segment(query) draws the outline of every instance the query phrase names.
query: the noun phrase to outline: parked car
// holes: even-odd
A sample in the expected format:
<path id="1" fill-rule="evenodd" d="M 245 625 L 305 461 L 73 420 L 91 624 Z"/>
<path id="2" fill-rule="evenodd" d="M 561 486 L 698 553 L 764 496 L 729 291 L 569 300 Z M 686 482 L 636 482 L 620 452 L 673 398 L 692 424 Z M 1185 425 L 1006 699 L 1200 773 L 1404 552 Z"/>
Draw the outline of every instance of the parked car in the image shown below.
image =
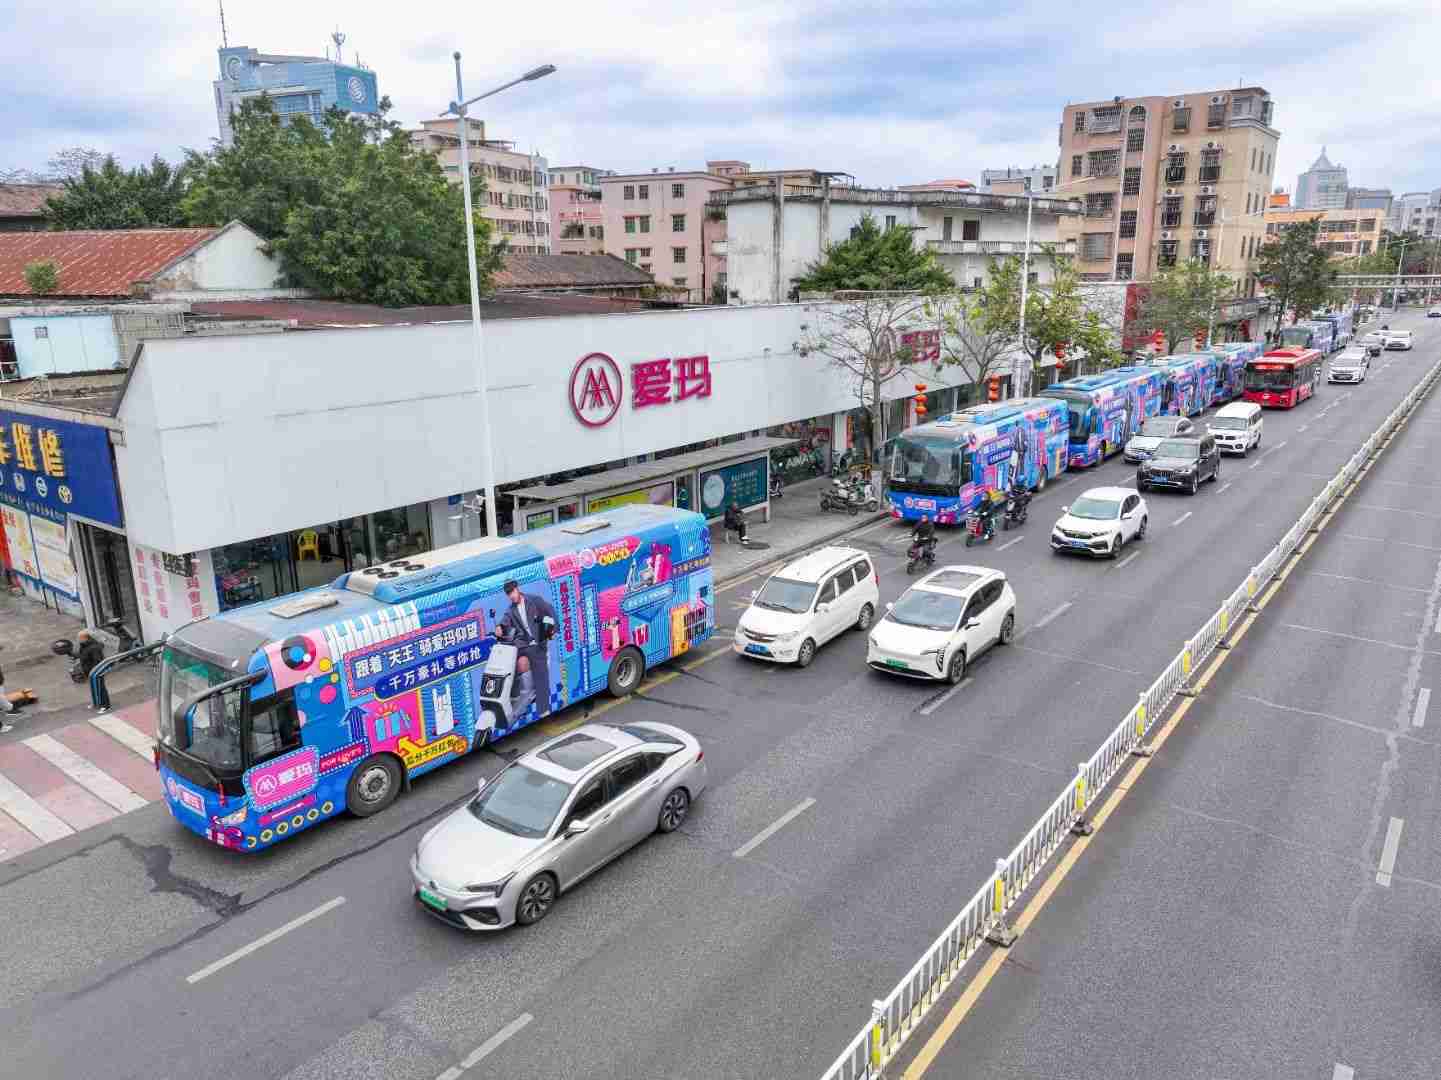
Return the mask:
<path id="1" fill-rule="evenodd" d="M 879 604 L 878 575 L 867 553 L 856 549 L 836 546 L 824 548 L 790 563 L 771 576 L 752 596 L 750 606 L 736 625 L 733 647 L 736 654 L 808 667 L 820 646 L 852 627 L 865 631 L 870 628 Z"/>
<path id="2" fill-rule="evenodd" d="M 1220 408 L 1208 424 L 1208 433 L 1214 437 L 1219 451 L 1239 454 L 1244 457 L 1251 448 L 1260 445 L 1264 420 L 1261 406 L 1252 402 L 1235 402 Z"/>
<path id="3" fill-rule="evenodd" d="M 1215 438 L 1209 435 L 1168 439 L 1160 444 L 1150 460 L 1141 465 L 1137 479 L 1137 490 L 1145 491 L 1158 487 L 1182 488 L 1194 496 L 1204 479 L 1218 480 L 1220 470 L 1220 454 Z"/>
<path id="4" fill-rule="evenodd" d="M 1433 306 L 1428 309 L 1427 314 L 1427 318 L 1441 318 L 1441 307 L 1437 307 Z"/>
<path id="5" fill-rule="evenodd" d="M 1192 421 L 1184 417 L 1172 416 L 1146 418 L 1140 431 L 1129 439 L 1125 445 L 1123 455 L 1125 461 L 1134 464 L 1148 459 L 1164 438 L 1192 434 L 1194 427 Z"/>
<path id="6" fill-rule="evenodd" d="M 655 722 L 634 721 L 626 724 L 589 723 L 523 754 L 493 778 L 480 783 L 478 793 L 424 834 L 410 863 L 414 896 L 427 912 L 457 928 L 482 931 L 535 923 L 549 913 L 559 895 L 654 832 L 674 832 L 707 785 L 707 771 L 699 741 L 679 728 Z"/>
<path id="7" fill-rule="evenodd" d="M 968 665 L 993 644 L 1010 644 L 1014 638 L 1016 597 L 1003 573 L 983 567 L 962 565 L 939 568 L 907 589 L 872 630 L 868 640 L 867 663 L 876 670 L 920 679 L 948 681 L 955 685 L 963 680 Z"/>
<path id="8" fill-rule="evenodd" d="M 1369 355 L 1365 349 L 1354 349 L 1348 348 L 1331 360 L 1328 366 L 1328 383 L 1359 383 L 1364 381 L 1369 370 Z"/>
<path id="9" fill-rule="evenodd" d="M 1072 552 L 1115 558 L 1126 543 L 1132 540 L 1144 540 L 1148 526 L 1148 508 L 1144 499 L 1132 489 L 1119 487 L 1100 487 L 1086 490 L 1071 505 L 1062 507 L 1062 515 L 1053 528 L 1050 547 L 1057 552 Z"/>
<path id="10" fill-rule="evenodd" d="M 1412 349 L 1412 332 L 1408 330 L 1388 330 L 1385 335 L 1385 346 L 1387 350 L 1404 350 L 1408 351 Z"/>

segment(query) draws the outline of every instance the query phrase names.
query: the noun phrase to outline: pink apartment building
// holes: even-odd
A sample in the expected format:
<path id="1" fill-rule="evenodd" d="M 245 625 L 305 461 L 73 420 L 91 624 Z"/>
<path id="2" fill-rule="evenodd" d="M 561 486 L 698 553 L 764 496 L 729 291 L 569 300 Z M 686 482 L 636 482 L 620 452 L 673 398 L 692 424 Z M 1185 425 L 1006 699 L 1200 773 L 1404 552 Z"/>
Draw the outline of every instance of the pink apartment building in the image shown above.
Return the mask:
<path id="1" fill-rule="evenodd" d="M 605 236 L 605 220 L 600 182 L 614 171 L 583 165 L 553 166 L 549 171 L 549 196 L 551 233 L 553 249 L 558 254 L 602 254 L 606 253 Z"/>

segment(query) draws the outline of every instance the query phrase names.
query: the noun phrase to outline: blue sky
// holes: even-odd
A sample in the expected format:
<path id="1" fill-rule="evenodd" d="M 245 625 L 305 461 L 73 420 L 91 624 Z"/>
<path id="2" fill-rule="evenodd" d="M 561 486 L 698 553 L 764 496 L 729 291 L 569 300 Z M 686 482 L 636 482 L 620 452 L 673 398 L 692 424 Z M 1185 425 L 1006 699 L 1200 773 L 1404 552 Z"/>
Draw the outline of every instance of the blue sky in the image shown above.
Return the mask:
<path id="1" fill-rule="evenodd" d="M 488 134 L 540 152 L 554 164 L 582 163 L 625 171 L 700 167 L 707 158 L 741 158 L 758 168 L 805 167 L 848 171 L 867 184 L 889 185 L 946 177 L 978 178 L 982 169 L 1055 161 L 1059 113 L 1067 101 L 1202 91 L 1258 82 L 1273 94 L 1281 137 L 1276 177 L 1287 188 L 1325 145 L 1356 186 L 1389 186 L 1396 192 L 1441 187 L 1441 24 L 1427 3 L 1274 0 L 1089 4 L 901 3 L 888 5 L 730 0 L 724 3 L 555 2 L 537 7 L 417 0 L 407 4 L 300 4 L 266 0 L 228 0 L 229 42 L 277 52 L 322 54 L 338 21 L 395 106 L 393 116 L 407 124 L 438 113 L 453 96 L 452 50 L 462 49 L 468 92 L 483 90 L 540 63 L 555 63 L 557 75 L 508 91 L 487 104 Z M 183 146 L 204 148 L 216 132 L 210 85 L 215 76 L 219 23 L 214 0 L 191 0 L 179 7 L 115 0 L 77 17 L 72 7 L 12 2 L 0 48 L 0 99 L 8 104 L 0 138 L 0 169 L 40 165 L 62 145 L 89 144 L 133 163 L 157 153 L 176 160 Z"/>

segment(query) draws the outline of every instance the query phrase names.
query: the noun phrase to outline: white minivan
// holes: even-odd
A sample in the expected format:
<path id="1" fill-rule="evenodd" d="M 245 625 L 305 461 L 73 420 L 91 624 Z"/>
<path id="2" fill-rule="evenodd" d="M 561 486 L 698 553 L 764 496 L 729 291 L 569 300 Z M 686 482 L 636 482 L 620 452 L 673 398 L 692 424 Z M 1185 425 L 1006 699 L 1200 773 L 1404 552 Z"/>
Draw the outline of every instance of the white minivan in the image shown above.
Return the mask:
<path id="1" fill-rule="evenodd" d="M 1208 431 L 1215 438 L 1218 448 L 1225 453 L 1236 453 L 1244 457 L 1250 449 L 1260 445 L 1263 422 L 1262 408 L 1253 402 L 1234 402 L 1220 408 L 1208 423 Z"/>
<path id="2" fill-rule="evenodd" d="M 736 628 L 733 647 L 736 653 L 753 658 L 809 666 L 819 646 L 849 629 L 867 630 L 872 625 L 879 601 L 878 576 L 869 555 L 858 549 L 832 546 L 807 555 L 776 571 L 752 597 Z"/>

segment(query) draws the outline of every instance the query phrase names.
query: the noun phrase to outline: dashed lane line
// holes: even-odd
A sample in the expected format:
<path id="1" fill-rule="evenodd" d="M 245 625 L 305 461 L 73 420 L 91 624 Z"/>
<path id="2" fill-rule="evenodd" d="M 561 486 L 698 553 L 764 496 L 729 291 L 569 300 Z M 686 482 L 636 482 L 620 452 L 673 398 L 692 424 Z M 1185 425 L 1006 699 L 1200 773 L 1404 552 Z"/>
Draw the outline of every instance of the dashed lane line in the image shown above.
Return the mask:
<path id="1" fill-rule="evenodd" d="M 1404 824 L 1403 818 L 1392 817 L 1388 827 L 1376 880 L 1377 884 L 1387 888 L 1391 885 Z"/>
<path id="2" fill-rule="evenodd" d="M 733 852 L 733 858 L 743 858 L 789 823 L 817 803 L 814 798 L 807 797 Z"/>
<path id="3" fill-rule="evenodd" d="M 346 901 L 345 896 L 337 896 L 316 908 L 263 935 L 254 941 L 186 977 L 186 982 L 193 985 L 238 961 L 254 953 L 289 933 L 343 905 Z"/>

